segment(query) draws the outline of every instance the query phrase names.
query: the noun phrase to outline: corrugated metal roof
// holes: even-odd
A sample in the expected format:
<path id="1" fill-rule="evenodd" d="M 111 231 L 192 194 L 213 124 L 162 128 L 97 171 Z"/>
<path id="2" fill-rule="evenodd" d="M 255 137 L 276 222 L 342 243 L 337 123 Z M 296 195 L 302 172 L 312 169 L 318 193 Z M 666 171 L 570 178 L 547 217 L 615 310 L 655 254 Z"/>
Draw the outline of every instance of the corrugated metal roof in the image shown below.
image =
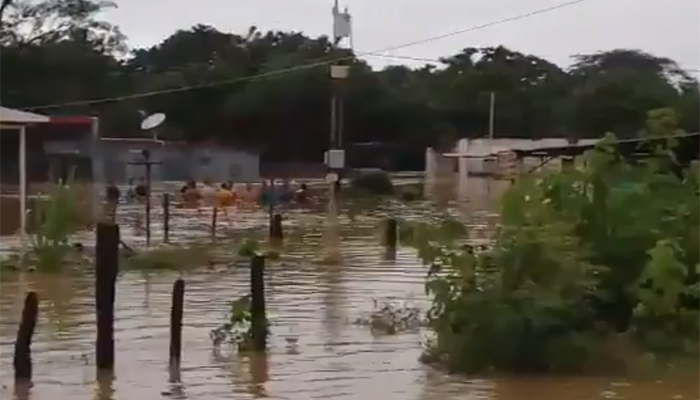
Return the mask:
<path id="1" fill-rule="evenodd" d="M 39 114 L 18 110 L 4 107 L 0 107 L 0 123 L 4 124 L 17 125 L 22 125 L 36 123 L 47 123 L 50 121 L 50 117 Z"/>

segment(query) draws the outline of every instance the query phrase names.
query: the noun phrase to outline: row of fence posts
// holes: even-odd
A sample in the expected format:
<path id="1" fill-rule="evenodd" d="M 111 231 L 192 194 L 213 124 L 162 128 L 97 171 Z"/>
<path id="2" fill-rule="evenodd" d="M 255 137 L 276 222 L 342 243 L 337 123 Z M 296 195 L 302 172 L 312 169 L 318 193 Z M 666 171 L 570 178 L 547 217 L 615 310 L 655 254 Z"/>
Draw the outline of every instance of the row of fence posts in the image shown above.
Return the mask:
<path id="1" fill-rule="evenodd" d="M 96 368 L 99 373 L 113 373 L 115 361 L 114 328 L 114 309 L 116 290 L 116 283 L 119 270 L 119 254 L 120 236 L 119 225 L 112 223 L 98 223 L 96 233 L 97 237 L 95 267 L 95 299 L 97 327 L 96 332 Z M 16 384 L 26 384 L 32 381 L 32 371 L 31 344 L 38 318 L 39 302 L 36 292 L 29 292 L 26 297 L 15 344 L 13 363 Z M 250 290 L 251 300 L 251 329 L 253 350 L 263 352 L 266 348 L 268 331 L 267 326 L 265 292 L 265 256 L 257 255 L 251 258 Z M 182 347 L 182 336 L 185 282 L 179 277 L 173 285 L 170 323 L 169 361 L 170 381 L 177 382 L 180 378 L 180 366 Z M 385 223 L 384 246 L 395 255 L 398 233 L 397 220 L 389 219 Z M 270 223 L 270 240 L 279 244 L 283 240 L 282 219 L 281 214 L 273 214 Z"/>
<path id="2" fill-rule="evenodd" d="M 119 225 L 111 223 L 98 223 L 97 234 L 95 269 L 95 300 L 97 323 L 95 348 L 96 368 L 99 373 L 114 371 L 115 359 L 114 330 L 114 309 L 117 277 L 119 269 L 119 246 L 120 240 Z M 15 375 L 15 383 L 19 385 L 31 382 L 32 370 L 31 344 L 38 317 L 38 298 L 36 292 L 29 292 L 26 297 L 15 345 L 13 362 Z M 251 295 L 252 341 L 254 351 L 264 351 L 266 347 L 267 334 L 264 273 L 265 269 L 265 257 L 258 255 L 251 258 L 250 295 Z M 182 347 L 182 334 L 185 282 L 180 278 L 175 281 L 173 286 L 170 325 L 169 368 L 171 381 L 178 381 Z"/>
<path id="3" fill-rule="evenodd" d="M 169 243 L 170 239 L 170 219 L 171 195 L 165 192 L 162 197 L 163 229 L 163 243 Z M 283 236 L 282 225 L 282 218 L 280 214 L 272 213 L 271 209 L 271 215 L 270 230 L 269 234 L 271 239 L 276 240 L 281 240 Z M 210 235 L 213 242 L 217 241 L 218 207 L 214 206 L 212 212 L 210 231 Z M 150 240 L 151 236 L 150 227 L 150 206 L 146 210 L 146 224 L 145 228 L 147 241 L 147 246 L 150 246 Z M 117 206 L 115 205 L 111 208 L 110 217 L 112 223 L 116 223 L 116 212 Z"/>

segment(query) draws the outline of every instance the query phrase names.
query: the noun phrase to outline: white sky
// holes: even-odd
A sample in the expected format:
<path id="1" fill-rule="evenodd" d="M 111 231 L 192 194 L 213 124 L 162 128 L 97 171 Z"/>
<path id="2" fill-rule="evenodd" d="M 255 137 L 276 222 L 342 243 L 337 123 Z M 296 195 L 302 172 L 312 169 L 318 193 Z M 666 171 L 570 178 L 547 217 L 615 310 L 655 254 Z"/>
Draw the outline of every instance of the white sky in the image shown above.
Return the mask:
<path id="1" fill-rule="evenodd" d="M 450 55 L 465 47 L 503 45 L 514 50 L 539 56 L 563 66 L 570 64 L 570 56 L 577 53 L 588 53 L 616 48 L 633 48 L 676 60 L 685 69 L 700 70 L 700 0 L 591 0 L 582 3 L 529 18 L 393 51 L 389 54 L 432 59 Z M 244 33 L 253 24 L 260 30 L 295 30 L 313 36 L 330 33 L 332 25 L 331 0 L 116 0 L 119 7 L 106 13 L 106 18 L 121 27 L 132 47 L 154 45 L 178 29 L 186 29 L 196 24 L 211 25 L 222 31 Z M 347 5 L 353 18 L 354 48 L 358 51 L 376 52 L 386 48 L 480 25 L 559 4 L 565 0 L 341 0 L 341 8 Z M 392 64 L 424 64 L 405 60 L 372 57 L 368 60 L 376 67 Z"/>

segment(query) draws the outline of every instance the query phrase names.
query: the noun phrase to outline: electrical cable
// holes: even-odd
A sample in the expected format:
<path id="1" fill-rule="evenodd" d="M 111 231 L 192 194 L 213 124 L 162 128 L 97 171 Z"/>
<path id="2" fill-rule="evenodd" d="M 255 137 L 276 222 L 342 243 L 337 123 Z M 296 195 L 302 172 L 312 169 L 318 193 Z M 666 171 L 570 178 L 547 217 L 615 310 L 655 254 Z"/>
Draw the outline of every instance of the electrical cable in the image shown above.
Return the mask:
<path id="1" fill-rule="evenodd" d="M 406 60 L 413 61 L 418 61 L 430 63 L 446 64 L 449 57 L 445 57 L 444 59 L 415 56 L 405 56 L 389 54 L 375 53 L 371 53 L 365 52 L 363 56 L 376 57 L 390 59 Z M 684 71 L 688 73 L 700 73 L 700 68 L 689 68 L 679 67 L 679 69 Z"/>
<path id="2" fill-rule="evenodd" d="M 380 50 L 369 52 L 361 52 L 352 55 L 327 59 L 327 57 L 321 60 L 286 68 L 249 76 L 226 80 L 211 82 L 203 84 L 183 86 L 176 88 L 166 89 L 98 99 L 75 101 L 35 106 L 24 108 L 31 111 L 55 108 L 90 105 L 152 97 L 165 94 L 178 93 L 221 86 L 270 78 L 346 60 L 351 60 L 359 56 L 366 55 L 370 56 L 386 52 L 427 43 L 511 22 L 517 21 L 578 4 L 586 2 L 591 0 L 572 0 L 563 3 L 510 17 L 455 31 L 402 44 L 388 47 Z"/>

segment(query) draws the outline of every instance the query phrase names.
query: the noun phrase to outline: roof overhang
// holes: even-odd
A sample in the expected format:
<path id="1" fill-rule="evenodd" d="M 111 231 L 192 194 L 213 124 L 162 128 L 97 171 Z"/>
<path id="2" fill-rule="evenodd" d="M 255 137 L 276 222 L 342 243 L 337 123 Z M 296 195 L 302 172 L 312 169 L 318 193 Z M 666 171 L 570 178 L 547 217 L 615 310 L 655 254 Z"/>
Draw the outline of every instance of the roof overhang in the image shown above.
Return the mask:
<path id="1" fill-rule="evenodd" d="M 3 107 L 0 106 L 0 123 L 4 129 L 6 127 L 13 128 L 11 127 L 18 128 L 25 125 L 50 122 L 50 117 L 39 114 Z"/>

